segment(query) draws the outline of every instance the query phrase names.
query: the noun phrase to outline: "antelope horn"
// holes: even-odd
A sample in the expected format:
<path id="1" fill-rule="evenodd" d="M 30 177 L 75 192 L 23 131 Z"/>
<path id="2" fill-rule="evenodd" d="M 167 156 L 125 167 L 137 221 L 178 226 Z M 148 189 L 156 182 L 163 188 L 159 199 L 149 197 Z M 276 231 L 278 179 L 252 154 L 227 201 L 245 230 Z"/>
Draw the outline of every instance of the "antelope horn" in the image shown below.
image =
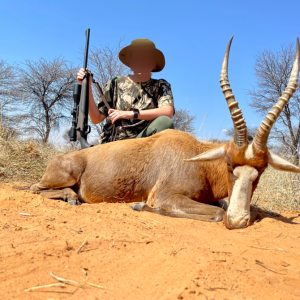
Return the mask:
<path id="1" fill-rule="evenodd" d="M 232 90 L 230 87 L 228 76 L 228 65 L 229 55 L 231 44 L 233 37 L 232 36 L 227 46 L 222 65 L 221 73 L 220 78 L 221 87 L 225 97 L 233 121 L 234 129 L 234 143 L 239 147 L 243 146 L 248 144 L 247 135 L 247 129 L 245 121 L 245 118 L 243 118 L 242 110 L 238 108 L 238 103 L 235 99 L 234 95 L 232 94 Z"/>
<path id="2" fill-rule="evenodd" d="M 299 39 L 297 36 L 297 41 L 295 58 L 288 85 L 287 86 L 276 104 L 272 108 L 268 113 L 266 117 L 262 122 L 256 133 L 255 137 L 253 142 L 256 148 L 260 150 L 264 150 L 266 148 L 269 134 L 273 125 L 276 121 L 283 109 L 289 101 L 295 91 L 298 84 L 299 62 Z"/>

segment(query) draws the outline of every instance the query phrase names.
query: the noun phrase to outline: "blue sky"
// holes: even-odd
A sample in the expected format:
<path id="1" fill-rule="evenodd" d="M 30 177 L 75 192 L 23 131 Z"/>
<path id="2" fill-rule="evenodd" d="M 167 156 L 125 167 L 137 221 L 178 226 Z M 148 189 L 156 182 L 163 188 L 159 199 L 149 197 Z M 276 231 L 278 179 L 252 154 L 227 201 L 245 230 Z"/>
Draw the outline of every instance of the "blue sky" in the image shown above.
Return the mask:
<path id="1" fill-rule="evenodd" d="M 296 37 L 300 35 L 299 19 L 300 1 L 256 1 L 232 1 L 207 1 L 167 1 L 163 0 L 143 1 L 120 1 L 64 0 L 38 1 L 30 0 L 6 1 L 0 0 L 1 17 L 0 22 L 1 29 L 0 34 L 0 57 L 10 63 L 21 62 L 27 59 L 37 60 L 42 57 L 50 59 L 60 55 L 78 65 L 81 59 L 80 48 L 84 48 L 85 38 L 84 33 L 87 27 L 91 28 L 90 46 L 98 46 L 102 44 L 116 45 L 121 37 L 126 45 L 136 38 L 150 38 L 164 54 L 166 59 L 166 68 L 153 78 L 163 78 L 171 83 L 176 107 L 188 109 L 197 116 L 196 129 L 200 127 L 204 117 L 208 113 L 205 123 L 199 135 L 207 137 L 222 137 L 221 130 L 233 126 L 219 83 L 220 69 L 225 49 L 230 37 L 234 35 L 230 56 L 229 69 L 229 79 L 237 100 L 243 110 L 247 125 L 259 125 L 261 119 L 254 114 L 247 104 L 248 99 L 247 90 L 256 84 L 253 72 L 254 56 L 265 49 L 277 50 L 283 44 L 295 43 Z"/>

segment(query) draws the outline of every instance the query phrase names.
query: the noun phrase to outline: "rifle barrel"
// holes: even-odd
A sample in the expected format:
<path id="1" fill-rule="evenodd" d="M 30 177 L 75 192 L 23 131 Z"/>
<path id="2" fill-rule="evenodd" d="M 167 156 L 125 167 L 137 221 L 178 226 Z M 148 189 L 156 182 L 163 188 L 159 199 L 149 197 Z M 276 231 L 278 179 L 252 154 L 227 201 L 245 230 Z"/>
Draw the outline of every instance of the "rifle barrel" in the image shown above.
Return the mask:
<path id="1" fill-rule="evenodd" d="M 86 71 L 88 59 L 88 55 L 89 43 L 90 32 L 90 28 L 89 28 L 85 31 L 86 39 L 85 51 L 84 58 L 84 66 L 83 64 L 84 71 Z"/>

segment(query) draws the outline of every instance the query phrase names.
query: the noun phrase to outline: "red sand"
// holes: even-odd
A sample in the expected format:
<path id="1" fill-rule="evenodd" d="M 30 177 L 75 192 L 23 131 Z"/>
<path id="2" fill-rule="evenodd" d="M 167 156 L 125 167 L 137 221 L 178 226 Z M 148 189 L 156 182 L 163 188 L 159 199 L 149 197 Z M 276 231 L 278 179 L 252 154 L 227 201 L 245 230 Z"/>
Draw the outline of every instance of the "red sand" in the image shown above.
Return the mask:
<path id="1" fill-rule="evenodd" d="M 72 206 L 61 201 L 51 200 L 22 191 L 14 190 L 9 184 L 1 185 L 0 202 L 1 217 L 0 224 L 1 243 L 0 248 L 0 300 L 17 299 L 139 299 L 209 299 L 300 299 L 300 215 L 294 210 L 275 218 L 266 218 L 245 229 L 229 231 L 222 223 L 206 223 L 194 220 L 169 218 L 145 212 L 136 212 L 130 209 L 128 204 L 109 204 L 105 203 L 90 205 Z M 25 292 L 24 289 L 58 282 L 49 275 L 50 270 L 56 276 L 75 281 L 83 285 L 79 287 L 73 286 L 44 288 L 31 292 Z M 85 284 L 81 278 L 85 278 L 89 282 L 106 288 L 102 289 Z M 75 253 L 88 235 L 88 244 L 84 245 L 80 253 Z M 30 216 L 19 215 L 27 212 Z M 82 270 L 86 270 L 87 278 Z M 270 248 L 275 250 L 260 249 Z"/>

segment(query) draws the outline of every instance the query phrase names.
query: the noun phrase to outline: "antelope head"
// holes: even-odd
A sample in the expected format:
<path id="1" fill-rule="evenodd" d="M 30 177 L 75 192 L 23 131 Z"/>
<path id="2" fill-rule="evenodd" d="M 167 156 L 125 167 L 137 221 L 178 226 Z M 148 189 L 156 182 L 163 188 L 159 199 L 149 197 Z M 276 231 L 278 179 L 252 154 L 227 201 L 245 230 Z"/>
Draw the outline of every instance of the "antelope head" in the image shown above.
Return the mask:
<path id="1" fill-rule="evenodd" d="M 224 222 L 227 228 L 232 229 L 236 229 L 248 226 L 250 221 L 250 204 L 253 193 L 258 184 L 260 177 L 269 164 L 274 168 L 279 170 L 300 173 L 300 168 L 294 165 L 277 155 L 270 152 L 267 146 L 268 137 L 272 127 L 283 109 L 296 90 L 298 81 L 299 65 L 299 39 L 297 38 L 296 54 L 288 85 L 276 104 L 274 105 L 260 125 L 251 144 L 248 144 L 246 123 L 241 110 L 232 93 L 228 78 L 228 61 L 230 48 L 233 36 L 228 44 L 223 61 L 220 79 L 221 86 L 233 121 L 234 129 L 234 138 L 228 143 L 220 147 L 210 150 L 190 159 L 185 160 L 191 162 L 203 162 L 223 158 L 227 165 L 228 195 L 229 203 L 227 211 L 224 215 Z"/>

